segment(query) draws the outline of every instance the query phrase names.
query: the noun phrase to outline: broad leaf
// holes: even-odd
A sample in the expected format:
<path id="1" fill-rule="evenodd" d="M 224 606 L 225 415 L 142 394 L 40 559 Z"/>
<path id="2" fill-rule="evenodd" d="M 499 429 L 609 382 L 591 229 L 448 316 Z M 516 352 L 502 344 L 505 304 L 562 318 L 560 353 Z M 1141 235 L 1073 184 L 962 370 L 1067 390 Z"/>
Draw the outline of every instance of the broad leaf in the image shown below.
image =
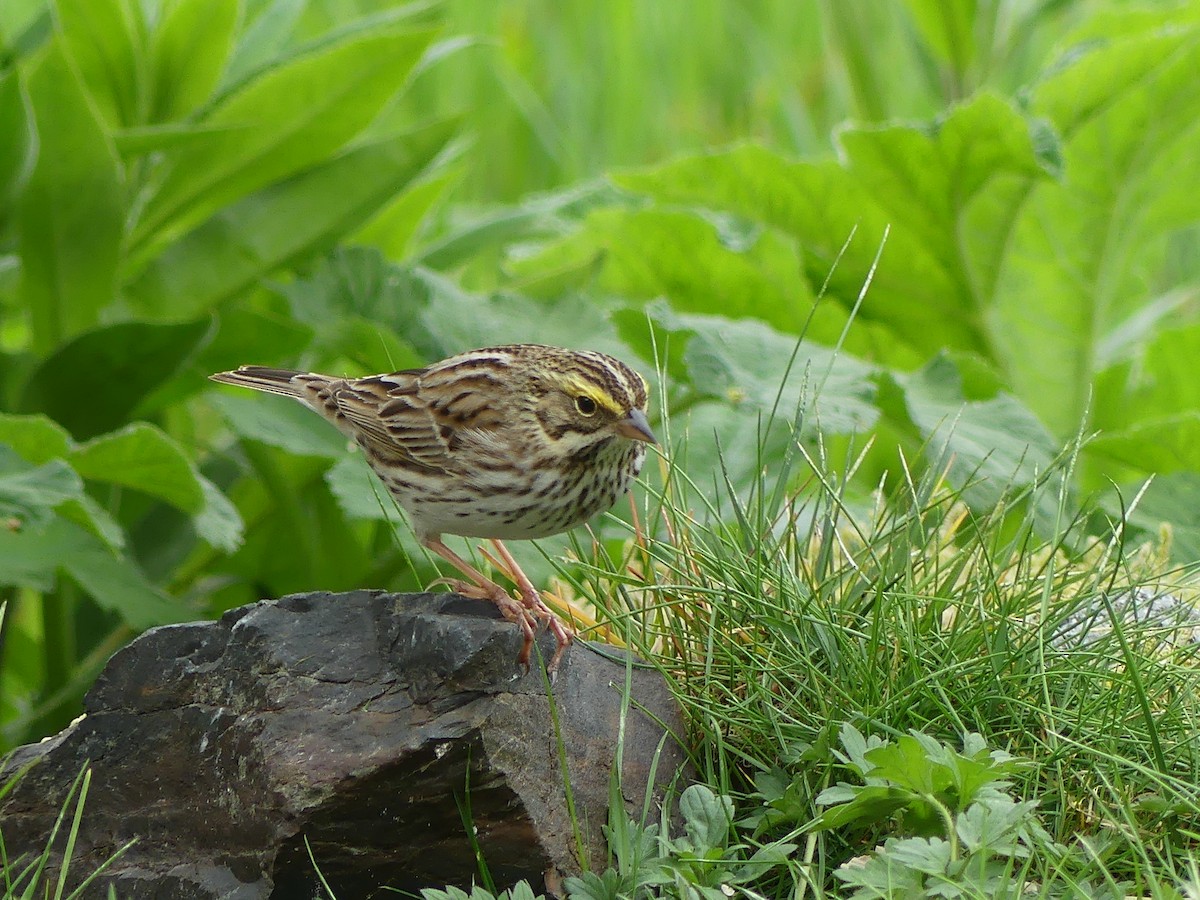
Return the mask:
<path id="1" fill-rule="evenodd" d="M 423 306 L 420 316 L 425 332 L 434 335 L 446 353 L 461 351 L 476 347 L 507 343 L 534 342 L 596 350 L 620 357 L 629 357 L 628 347 L 618 337 L 615 329 L 599 304 L 580 304 L 572 296 L 557 302 L 544 302 L 509 294 L 482 295 L 466 292 L 448 280 L 434 274 L 418 271 L 415 276 L 419 286 L 428 291 L 428 304 Z"/>
<path id="2" fill-rule="evenodd" d="M 47 353 L 63 340 L 97 323 L 100 310 L 113 301 L 125 214 L 123 175 L 110 141 L 59 46 L 54 42 L 28 76 L 28 91 L 36 117 L 39 147 L 38 160 L 19 203 L 17 223 L 21 261 L 21 300 L 31 314 L 34 352 Z"/>
<path id="3" fill-rule="evenodd" d="M 588 214 L 580 231 L 534 257 L 514 264 L 510 267 L 519 278 L 538 272 L 548 272 L 557 290 L 559 272 L 574 267 L 602 291 L 649 300 L 665 296 L 675 309 L 686 312 L 717 313 L 733 318 L 753 317 L 763 319 L 782 331 L 800 332 L 808 316 L 813 300 L 811 288 L 802 274 L 796 246 L 773 231 L 761 231 L 746 235 L 725 233 L 710 221 L 683 211 L 606 209 Z M 526 278 L 523 288 L 532 287 Z"/>
<path id="4" fill-rule="evenodd" d="M 1189 410 L 1178 414 L 1147 419 L 1129 427 L 1103 433 L 1088 444 L 1087 449 L 1090 457 L 1117 461 L 1137 470 L 1159 473 L 1190 472 L 1200 471 L 1200 411 Z"/>
<path id="5" fill-rule="evenodd" d="M 139 630 L 162 624 L 185 621 L 192 617 L 186 608 L 151 584 L 132 561 L 114 554 L 95 537 L 82 529 L 65 521 L 61 521 L 48 529 L 41 542 L 34 542 L 33 552 L 47 555 L 52 552 L 58 555 L 60 568 L 68 575 L 102 607 L 117 614 L 132 627 Z"/>
<path id="6" fill-rule="evenodd" d="M 906 5 L 924 41 L 940 61 L 958 75 L 964 73 L 973 61 L 977 52 L 974 31 L 978 7 L 976 0 L 957 0 L 951 3 L 946 3 L 939 0 L 906 0 Z"/>
<path id="7" fill-rule="evenodd" d="M 263 69 L 280 54 L 290 39 L 297 23 L 308 5 L 307 0 L 271 0 L 249 25 L 241 36 L 229 62 L 222 87 L 226 89 L 241 82 L 253 72 Z"/>
<path id="8" fill-rule="evenodd" d="M 714 848 L 724 848 L 728 842 L 733 820 L 733 804 L 729 796 L 719 796 L 703 784 L 694 784 L 685 789 L 679 799 L 679 810 L 684 819 L 684 824 L 695 852 L 702 854 Z"/>
<path id="9" fill-rule="evenodd" d="M 0 228 L 4 227 L 12 213 L 12 204 L 19 195 L 34 165 L 36 158 L 36 139 L 32 109 L 29 107 L 19 69 L 13 69 L 0 74 Z"/>
<path id="10" fill-rule="evenodd" d="M 1076 429 L 1089 403 L 1093 380 L 1099 372 L 1100 350 L 1146 302 L 1147 288 L 1161 271 L 1169 233 L 1200 218 L 1200 167 L 1195 166 L 1194 149 L 1200 134 L 1200 93 L 1194 89 L 1200 66 L 1200 24 L 1135 31 L 1094 43 L 1039 82 L 1032 94 L 1033 110 L 1049 119 L 1064 134 L 1065 181 L 1037 185 L 1011 228 L 996 290 L 996 344 L 1015 391 L 1061 437 Z"/>
<path id="11" fill-rule="evenodd" d="M 63 425 L 78 439 L 86 439 L 119 427 L 129 421 L 141 402 L 185 364 L 207 338 L 211 325 L 207 319 L 195 322 L 167 324 L 130 322 L 103 327 L 88 332 L 63 346 L 40 365 L 26 386 L 22 406 L 29 411 L 42 411 Z"/>
<path id="12" fill-rule="evenodd" d="M 1152 534 L 1162 534 L 1164 523 L 1169 523 L 1170 545 L 1174 558 L 1184 561 L 1200 560 L 1200 475 L 1194 469 L 1155 477 L 1148 486 L 1140 482 L 1122 485 L 1120 493 L 1125 503 L 1110 500 L 1105 506 L 1114 519 L 1124 515 L 1132 523 Z M 1140 493 L 1142 498 L 1130 514 L 1130 500 Z"/>
<path id="13" fill-rule="evenodd" d="M 245 364 L 284 365 L 293 360 L 308 346 L 313 337 L 313 329 L 282 312 L 259 311 L 245 305 L 229 304 L 220 311 L 217 332 L 196 358 L 195 369 L 201 378 L 218 371 L 229 370 Z"/>
<path id="14" fill-rule="evenodd" d="M 947 358 L 938 357 L 918 373 L 900 379 L 904 386 L 906 411 L 932 449 L 930 460 L 941 460 L 949 464 L 948 475 L 955 485 L 967 485 L 965 493 L 972 503 L 985 507 L 994 505 L 1008 488 L 1028 485 L 1050 470 L 1059 446 L 1032 413 L 1011 395 L 1002 394 L 986 401 L 965 401 L 959 375 Z M 1052 504 L 1055 498 L 1049 495 L 1045 501 Z"/>
<path id="15" fill-rule="evenodd" d="M 821 346 L 777 332 L 755 320 L 731 320 L 718 316 L 675 314 L 664 304 L 651 304 L 644 314 L 626 310 L 614 316 L 624 336 L 637 346 L 644 346 L 647 339 L 638 335 L 645 331 L 647 318 L 653 323 L 660 348 L 668 349 L 668 373 L 702 395 L 749 407 L 757 415 L 775 413 L 777 418 L 790 423 L 800 411 L 809 430 L 818 426 L 834 433 L 858 433 L 870 429 L 878 418 L 871 375 L 875 370 L 845 353 L 839 354 Z"/>
<path id="16" fill-rule="evenodd" d="M 193 523 L 198 535 L 212 546 L 230 554 L 239 547 L 243 540 L 245 528 L 242 518 L 233 504 L 217 486 L 201 475 L 199 481 L 204 499 L 203 507 L 193 519 Z"/>
<path id="17" fill-rule="evenodd" d="M 62 460 L 52 460 L 37 467 L 22 459 L 0 442 L 0 530 L 37 530 L 45 527 L 51 519 L 54 508 L 69 500 L 81 498 L 83 494 L 83 485 L 78 475 Z"/>
<path id="18" fill-rule="evenodd" d="M 395 521 L 400 517 L 388 490 L 372 471 L 361 454 L 347 454 L 325 473 L 325 480 L 347 519 L 383 521 Z"/>
<path id="19" fill-rule="evenodd" d="M 202 126 L 236 127 L 234 132 L 220 132 L 202 148 L 182 147 L 169 157 L 163 179 L 132 235 L 132 247 L 143 256 L 151 244 L 160 245 L 191 229 L 220 208 L 267 185 L 302 171 L 338 150 L 365 128 L 400 87 L 433 36 L 431 32 L 392 27 L 352 35 L 300 56 L 249 81 L 215 105 L 201 121 Z"/>
<path id="20" fill-rule="evenodd" d="M 377 247 L 386 258 L 399 261 L 409 259 L 413 254 L 412 246 L 425 221 L 426 216 L 444 197 L 461 172 L 462 164 L 447 167 L 428 177 L 423 177 L 396 196 L 361 228 L 349 237 L 350 243 Z"/>
<path id="21" fill-rule="evenodd" d="M 346 453 L 348 439 L 313 411 L 290 399 L 276 396 L 224 393 L 212 395 L 212 402 L 222 413 L 239 436 L 280 448 L 297 455 L 337 458 Z"/>
<path id="22" fill-rule="evenodd" d="M 752 146 L 681 160 L 651 171 L 618 175 L 617 183 L 666 203 L 681 203 L 725 211 L 777 229 L 796 238 L 810 282 L 821 285 L 828 277 L 828 295 L 848 307 L 858 295 L 882 246 L 881 257 L 855 329 L 874 323 L 924 354 L 944 345 L 987 355 L 989 343 L 981 317 L 963 314 L 984 304 L 975 282 L 996 266 L 982 251 L 966 255 L 958 235 L 968 215 L 982 232 L 996 236 L 1023 195 L 1012 188 L 1056 171 L 1056 156 L 1043 127 L 994 96 L 982 95 L 955 109 L 933 127 L 891 126 L 845 130 L 839 136 L 848 164 L 790 162 L 764 149 Z M 871 339 L 882 360 L 897 360 L 897 348 L 879 340 L 883 333 Z M 1003 243 L 989 242 L 988 253 L 998 252 Z"/>
<path id="23" fill-rule="evenodd" d="M 80 475 L 90 480 L 122 485 L 161 499 L 187 513 L 198 514 L 205 502 L 205 494 L 193 465 L 176 442 L 155 427 L 146 423 L 133 423 L 120 430 L 97 437 L 82 445 L 70 454 L 70 463 Z"/>
<path id="24" fill-rule="evenodd" d="M 419 252 L 416 260 L 423 265 L 440 270 L 450 270 L 506 245 L 510 246 L 533 238 L 561 234 L 566 220 L 618 200 L 619 196 L 610 185 L 602 182 L 573 186 L 546 194 L 540 194 L 524 199 L 516 206 L 492 210 L 459 224 L 447 234 L 439 236 Z"/>
<path id="25" fill-rule="evenodd" d="M 136 125 L 144 122 L 144 100 L 143 92 L 146 33 L 146 26 L 138 0 L 55 0 L 55 7 L 62 38 L 73 63 L 96 106 L 110 127 Z"/>
<path id="26" fill-rule="evenodd" d="M 112 552 L 94 536 L 78 526 L 62 519 L 56 519 L 44 529 L 12 531 L 0 527 L 0 583 L 27 586 L 45 592 L 53 590 L 60 572 L 65 573 L 80 585 L 101 607 L 117 614 L 132 627 L 139 629 L 187 619 L 187 611 L 150 584 L 132 562 Z M 54 597 L 47 602 L 58 602 Z"/>
<path id="27" fill-rule="evenodd" d="M 68 432 L 51 419 L 43 415 L 17 415 L 0 413 L 0 444 L 8 444 L 18 455 L 35 464 L 41 464 L 52 459 L 65 457 L 74 444 Z"/>
<path id="28" fill-rule="evenodd" d="M 166 7 L 164 19 L 151 36 L 148 62 L 151 93 L 146 104 L 148 122 L 162 122 L 180 119 L 197 109 L 215 89 L 231 50 L 240 7 L 238 0 L 177 0 Z"/>
<path id="29" fill-rule="evenodd" d="M 441 122 L 415 132 L 355 148 L 230 206 L 174 244 L 150 264 L 128 288 L 129 297 L 143 315 L 177 317 L 199 315 L 224 300 L 237 295 L 276 270 L 325 250 L 365 221 L 435 159 L 457 128 L 455 122 Z"/>

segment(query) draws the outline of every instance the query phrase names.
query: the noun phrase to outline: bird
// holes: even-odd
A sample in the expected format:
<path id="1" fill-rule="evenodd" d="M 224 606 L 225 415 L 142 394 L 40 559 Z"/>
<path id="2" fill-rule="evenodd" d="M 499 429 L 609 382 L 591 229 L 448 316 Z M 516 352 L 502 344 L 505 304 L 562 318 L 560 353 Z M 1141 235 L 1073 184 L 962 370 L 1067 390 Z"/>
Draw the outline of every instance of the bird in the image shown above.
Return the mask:
<path id="1" fill-rule="evenodd" d="M 648 386 L 645 379 L 625 363 L 605 353 L 535 344 L 514 344 L 470 350 L 424 367 L 351 379 L 253 364 L 209 376 L 213 381 L 291 397 L 309 407 L 358 444 L 371 468 L 406 512 L 421 545 L 453 566 L 468 580 L 442 579 L 459 595 L 493 602 L 505 618 L 519 626 L 524 640 L 517 662 L 527 671 L 536 629 L 543 621 L 558 642 L 547 671 L 554 674 L 574 631 L 548 608 L 503 541 L 541 538 L 565 532 L 611 507 L 639 475 L 649 446 L 658 443 L 647 418 Z M 518 589 L 516 599 L 443 542 L 446 535 L 489 539 Z"/>

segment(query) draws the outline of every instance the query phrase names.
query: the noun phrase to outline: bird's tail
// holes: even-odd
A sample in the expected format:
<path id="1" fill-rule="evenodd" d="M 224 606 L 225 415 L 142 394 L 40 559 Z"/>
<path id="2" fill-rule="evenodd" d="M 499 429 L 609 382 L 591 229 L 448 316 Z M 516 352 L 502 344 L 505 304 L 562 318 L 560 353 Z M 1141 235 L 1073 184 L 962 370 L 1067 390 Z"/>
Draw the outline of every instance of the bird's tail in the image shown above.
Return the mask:
<path id="1" fill-rule="evenodd" d="M 234 371 L 218 373 L 209 376 L 211 380 L 304 400 L 307 388 L 311 388 L 314 381 L 327 381 L 334 380 L 309 373 L 263 366 L 249 365 L 240 367 Z"/>

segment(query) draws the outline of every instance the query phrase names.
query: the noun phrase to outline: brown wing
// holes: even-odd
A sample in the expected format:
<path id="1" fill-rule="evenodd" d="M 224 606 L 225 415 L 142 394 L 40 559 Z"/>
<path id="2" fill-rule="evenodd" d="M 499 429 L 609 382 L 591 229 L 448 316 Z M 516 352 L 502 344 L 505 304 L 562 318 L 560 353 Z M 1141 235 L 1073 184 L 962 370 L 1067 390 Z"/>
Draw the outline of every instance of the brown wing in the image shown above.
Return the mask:
<path id="1" fill-rule="evenodd" d="M 499 419 L 488 416 L 486 403 L 468 401 L 464 391 L 449 391 L 445 378 L 435 377 L 428 391 L 421 380 L 433 370 L 415 369 L 357 379 L 342 379 L 325 375 L 257 366 L 243 366 L 239 370 L 211 375 L 213 380 L 292 397 L 309 406 L 377 457 L 399 466 L 443 473 L 454 471 L 454 453 L 460 442 L 457 437 L 462 428 L 492 427 Z"/>
<path id="2" fill-rule="evenodd" d="M 431 471 L 446 471 L 452 464 L 443 442 L 439 439 L 433 419 L 419 396 L 419 377 L 423 369 L 331 383 L 322 387 L 313 406 L 321 405 L 327 418 L 344 420 L 343 430 L 350 434 L 371 454 L 394 465 Z"/>
<path id="3" fill-rule="evenodd" d="M 465 353 L 424 368 L 347 380 L 306 373 L 286 373 L 290 378 L 269 380 L 287 382 L 287 391 L 323 415 L 372 454 L 395 465 L 446 474 L 460 474 L 460 451 L 469 446 L 474 463 L 485 461 L 491 456 L 509 457 L 510 429 L 505 427 L 512 398 L 526 392 L 518 387 L 509 356 L 513 347 Z"/>

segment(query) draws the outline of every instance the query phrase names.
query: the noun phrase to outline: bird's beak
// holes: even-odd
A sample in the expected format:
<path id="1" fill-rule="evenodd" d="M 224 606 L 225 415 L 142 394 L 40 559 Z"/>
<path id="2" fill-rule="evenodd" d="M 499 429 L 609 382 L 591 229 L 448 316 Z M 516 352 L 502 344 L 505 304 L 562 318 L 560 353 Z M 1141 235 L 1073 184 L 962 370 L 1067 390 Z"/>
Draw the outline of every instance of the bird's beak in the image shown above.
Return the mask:
<path id="1" fill-rule="evenodd" d="M 649 425 L 644 412 L 635 408 L 630 413 L 628 417 L 616 423 L 615 429 L 618 434 L 631 440 L 647 442 L 653 444 L 658 444 L 657 440 Z"/>

